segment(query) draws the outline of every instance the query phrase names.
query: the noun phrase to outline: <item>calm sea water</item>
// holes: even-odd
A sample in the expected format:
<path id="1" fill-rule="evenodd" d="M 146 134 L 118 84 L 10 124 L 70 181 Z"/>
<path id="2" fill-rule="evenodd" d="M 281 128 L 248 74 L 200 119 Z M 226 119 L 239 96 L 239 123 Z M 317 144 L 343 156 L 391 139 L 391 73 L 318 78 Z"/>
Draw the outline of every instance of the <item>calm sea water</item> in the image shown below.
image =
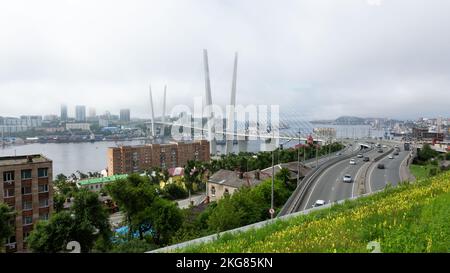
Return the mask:
<path id="1" fill-rule="evenodd" d="M 70 143 L 54 144 L 56 143 L 40 144 L 36 143 L 23 145 L 9 146 L 0 149 L 0 156 L 8 156 L 34 154 L 41 154 L 53 160 L 53 168 L 54 176 L 60 173 L 67 175 L 74 173 L 78 170 L 85 173 L 91 171 L 91 172 L 100 171 L 107 167 L 107 148 L 116 146 L 119 144 L 125 144 L 130 145 L 143 143 L 140 141 L 127 141 L 125 142 L 106 142 L 84 143 Z"/>
<path id="2" fill-rule="evenodd" d="M 128 145 L 143 144 L 143 141 L 127 141 L 125 142 L 106 142 L 84 143 L 70 143 L 56 144 L 52 143 L 44 144 L 31 144 L 12 146 L 8 146 L 4 148 L 0 148 L 0 156 L 7 156 L 33 154 L 41 154 L 53 160 L 54 175 L 61 173 L 68 175 L 74 173 L 78 170 L 85 173 L 89 172 L 101 171 L 107 167 L 107 157 L 106 153 L 108 147 L 114 147 L 123 144 Z M 315 124 L 314 127 L 332 127 L 337 129 L 337 137 L 342 138 L 346 137 L 353 138 L 358 138 L 367 137 L 369 133 L 373 137 L 380 137 L 384 135 L 384 131 L 369 129 L 369 126 L 361 125 L 350 126 L 332 125 L 321 125 Z M 247 148 L 249 152 L 257 152 L 261 150 L 266 150 L 264 147 L 264 142 L 258 141 L 249 141 Z M 284 130 L 280 134 L 295 137 L 297 131 L 293 128 Z M 225 153 L 225 146 L 218 145 L 217 148 L 220 153 Z M 289 147 L 295 145 L 295 141 L 292 141 L 284 146 Z M 234 144 L 233 150 L 237 153 L 238 146 Z M 311 133 L 304 129 L 305 134 Z M 312 133 L 312 128 L 308 128 L 310 129 Z"/>

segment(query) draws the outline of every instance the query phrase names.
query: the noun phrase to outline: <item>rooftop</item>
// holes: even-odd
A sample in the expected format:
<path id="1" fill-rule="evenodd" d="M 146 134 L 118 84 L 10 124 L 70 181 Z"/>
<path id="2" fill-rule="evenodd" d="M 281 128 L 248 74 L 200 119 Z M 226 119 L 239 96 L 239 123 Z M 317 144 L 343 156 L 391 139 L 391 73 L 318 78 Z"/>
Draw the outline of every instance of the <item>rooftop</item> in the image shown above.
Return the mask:
<path id="1" fill-rule="evenodd" d="M 126 174 L 122 174 L 120 175 L 115 175 L 106 177 L 94 178 L 82 180 L 77 182 L 78 185 L 83 186 L 89 185 L 92 184 L 107 183 L 122 179 L 125 179 L 129 176 Z"/>
<path id="2" fill-rule="evenodd" d="M 30 155 L 12 156 L 0 157 L 0 166 L 20 165 L 36 163 L 51 163 L 52 161 L 44 156 L 40 154 L 32 154 L 34 155 Z"/>
<path id="3" fill-rule="evenodd" d="M 169 141 L 153 143 L 144 144 L 130 145 L 121 145 L 114 147 L 109 147 L 109 149 L 131 148 L 137 148 L 152 147 L 152 145 L 158 145 L 162 147 L 172 146 L 176 145 L 195 144 L 207 143 L 207 141 L 205 140 L 185 140 L 183 141 Z"/>
<path id="4" fill-rule="evenodd" d="M 212 175 L 209 180 L 210 183 L 221 184 L 229 186 L 236 188 L 239 188 L 245 185 L 252 186 L 253 186 L 260 183 L 262 181 L 250 177 L 246 178 L 248 177 L 239 178 L 239 174 L 237 172 L 228 170 L 226 170 L 222 169 Z"/>
<path id="5" fill-rule="evenodd" d="M 222 169 L 212 175 L 209 180 L 210 183 L 221 184 L 229 186 L 236 188 L 239 188 L 245 185 L 249 186 L 253 186 L 258 184 L 262 181 L 271 178 L 271 167 L 258 171 L 256 170 L 248 172 L 243 173 L 241 178 L 239 177 L 239 173 L 235 171 L 226 170 Z M 281 169 L 281 168 L 285 168 L 289 169 L 291 178 L 295 178 L 297 175 L 297 162 L 291 162 L 289 163 L 285 163 L 274 166 L 274 173 L 278 173 Z M 300 178 L 304 177 L 305 175 L 311 169 L 300 163 Z M 258 180 L 257 173 L 259 171 L 259 178 Z"/>

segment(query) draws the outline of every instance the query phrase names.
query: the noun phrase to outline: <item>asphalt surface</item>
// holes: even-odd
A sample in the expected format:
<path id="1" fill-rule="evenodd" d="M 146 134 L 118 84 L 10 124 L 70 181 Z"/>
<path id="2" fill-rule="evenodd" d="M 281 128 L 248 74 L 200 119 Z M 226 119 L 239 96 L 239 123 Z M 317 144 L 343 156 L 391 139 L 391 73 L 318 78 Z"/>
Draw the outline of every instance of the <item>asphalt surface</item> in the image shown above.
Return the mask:
<path id="1" fill-rule="evenodd" d="M 357 192 L 355 180 L 360 174 L 360 170 L 364 164 L 363 159 L 355 157 L 356 165 L 349 165 L 350 160 L 345 160 L 334 165 L 323 172 L 311 187 L 301 205 L 300 210 L 311 208 L 316 201 L 317 200 L 325 200 L 327 203 L 349 198 L 353 197 Z M 370 151 L 362 152 L 363 156 L 368 156 L 372 160 L 378 155 L 375 149 Z M 352 175 L 352 183 L 343 183 L 343 176 L 347 174 Z"/>
<path id="2" fill-rule="evenodd" d="M 374 158 L 379 157 L 378 148 L 372 150 L 362 154 L 370 158 L 370 162 L 363 162 L 363 158 L 354 158 L 357 165 L 350 165 L 349 160 L 345 160 L 334 165 L 323 172 L 311 187 L 301 205 L 299 210 L 304 210 L 312 207 L 317 200 L 323 200 L 328 203 L 351 198 L 357 195 L 357 179 L 363 174 L 364 170 L 363 166 L 367 166 L 371 164 L 368 172 L 367 183 L 366 187 L 368 192 L 382 190 L 388 184 L 395 186 L 401 181 L 401 165 L 408 156 L 409 152 L 401 150 L 398 156 L 394 156 L 394 159 L 389 159 L 389 154 L 377 162 L 372 164 Z M 343 182 L 343 176 L 347 174 L 352 175 L 352 183 L 347 183 Z M 385 169 L 378 169 L 377 166 L 380 162 L 385 165 Z M 383 148 L 384 151 L 389 148 Z"/>
<path id="3" fill-rule="evenodd" d="M 368 176 L 368 192 L 370 192 L 384 189 L 386 185 L 390 184 L 394 186 L 398 185 L 401 181 L 400 172 L 400 167 L 402 163 L 408 156 L 409 152 L 401 150 L 398 156 L 394 156 L 394 159 L 389 159 L 388 157 L 389 155 L 385 157 L 373 166 L 370 168 Z M 385 169 L 378 169 L 377 166 L 380 163 L 385 165 Z"/>

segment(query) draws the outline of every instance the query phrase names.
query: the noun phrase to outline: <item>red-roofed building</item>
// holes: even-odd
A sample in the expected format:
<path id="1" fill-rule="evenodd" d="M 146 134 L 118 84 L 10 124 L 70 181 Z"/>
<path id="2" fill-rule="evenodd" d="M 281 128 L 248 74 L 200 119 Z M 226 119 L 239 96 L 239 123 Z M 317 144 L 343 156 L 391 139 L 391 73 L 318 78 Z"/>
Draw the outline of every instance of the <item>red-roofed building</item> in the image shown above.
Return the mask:
<path id="1" fill-rule="evenodd" d="M 171 177 L 178 176 L 184 176 L 184 168 L 180 167 L 175 167 L 177 168 L 169 168 L 168 170 L 169 174 Z"/>

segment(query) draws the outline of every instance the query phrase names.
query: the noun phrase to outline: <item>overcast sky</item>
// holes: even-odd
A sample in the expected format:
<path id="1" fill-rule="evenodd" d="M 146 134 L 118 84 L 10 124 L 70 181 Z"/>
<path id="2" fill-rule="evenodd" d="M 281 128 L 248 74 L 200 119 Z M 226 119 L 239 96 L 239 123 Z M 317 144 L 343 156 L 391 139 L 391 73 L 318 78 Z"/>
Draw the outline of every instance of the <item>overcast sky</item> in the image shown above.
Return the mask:
<path id="1" fill-rule="evenodd" d="M 209 56 L 213 102 L 219 104 L 229 103 L 234 52 L 239 51 L 237 104 L 280 104 L 282 110 L 291 111 L 310 119 L 333 118 L 342 115 L 354 115 L 367 117 L 416 118 L 422 116 L 450 116 L 450 0 L 297 0 L 291 1 L 239 0 L 164 0 L 158 1 L 116 0 L 53 0 L 27 1 L 15 0 L 0 2 L 0 116 L 15 116 L 23 114 L 59 114 L 60 103 L 69 105 L 69 115 L 74 116 L 74 105 L 80 104 L 96 108 L 98 114 L 108 110 L 116 114 L 120 108 L 131 108 L 132 116 L 149 117 L 148 83 L 152 83 L 156 113 L 160 114 L 164 84 L 168 85 L 168 108 L 178 104 L 192 104 L 194 96 L 204 96 L 204 77 L 202 59 L 202 48 L 208 48 Z"/>

